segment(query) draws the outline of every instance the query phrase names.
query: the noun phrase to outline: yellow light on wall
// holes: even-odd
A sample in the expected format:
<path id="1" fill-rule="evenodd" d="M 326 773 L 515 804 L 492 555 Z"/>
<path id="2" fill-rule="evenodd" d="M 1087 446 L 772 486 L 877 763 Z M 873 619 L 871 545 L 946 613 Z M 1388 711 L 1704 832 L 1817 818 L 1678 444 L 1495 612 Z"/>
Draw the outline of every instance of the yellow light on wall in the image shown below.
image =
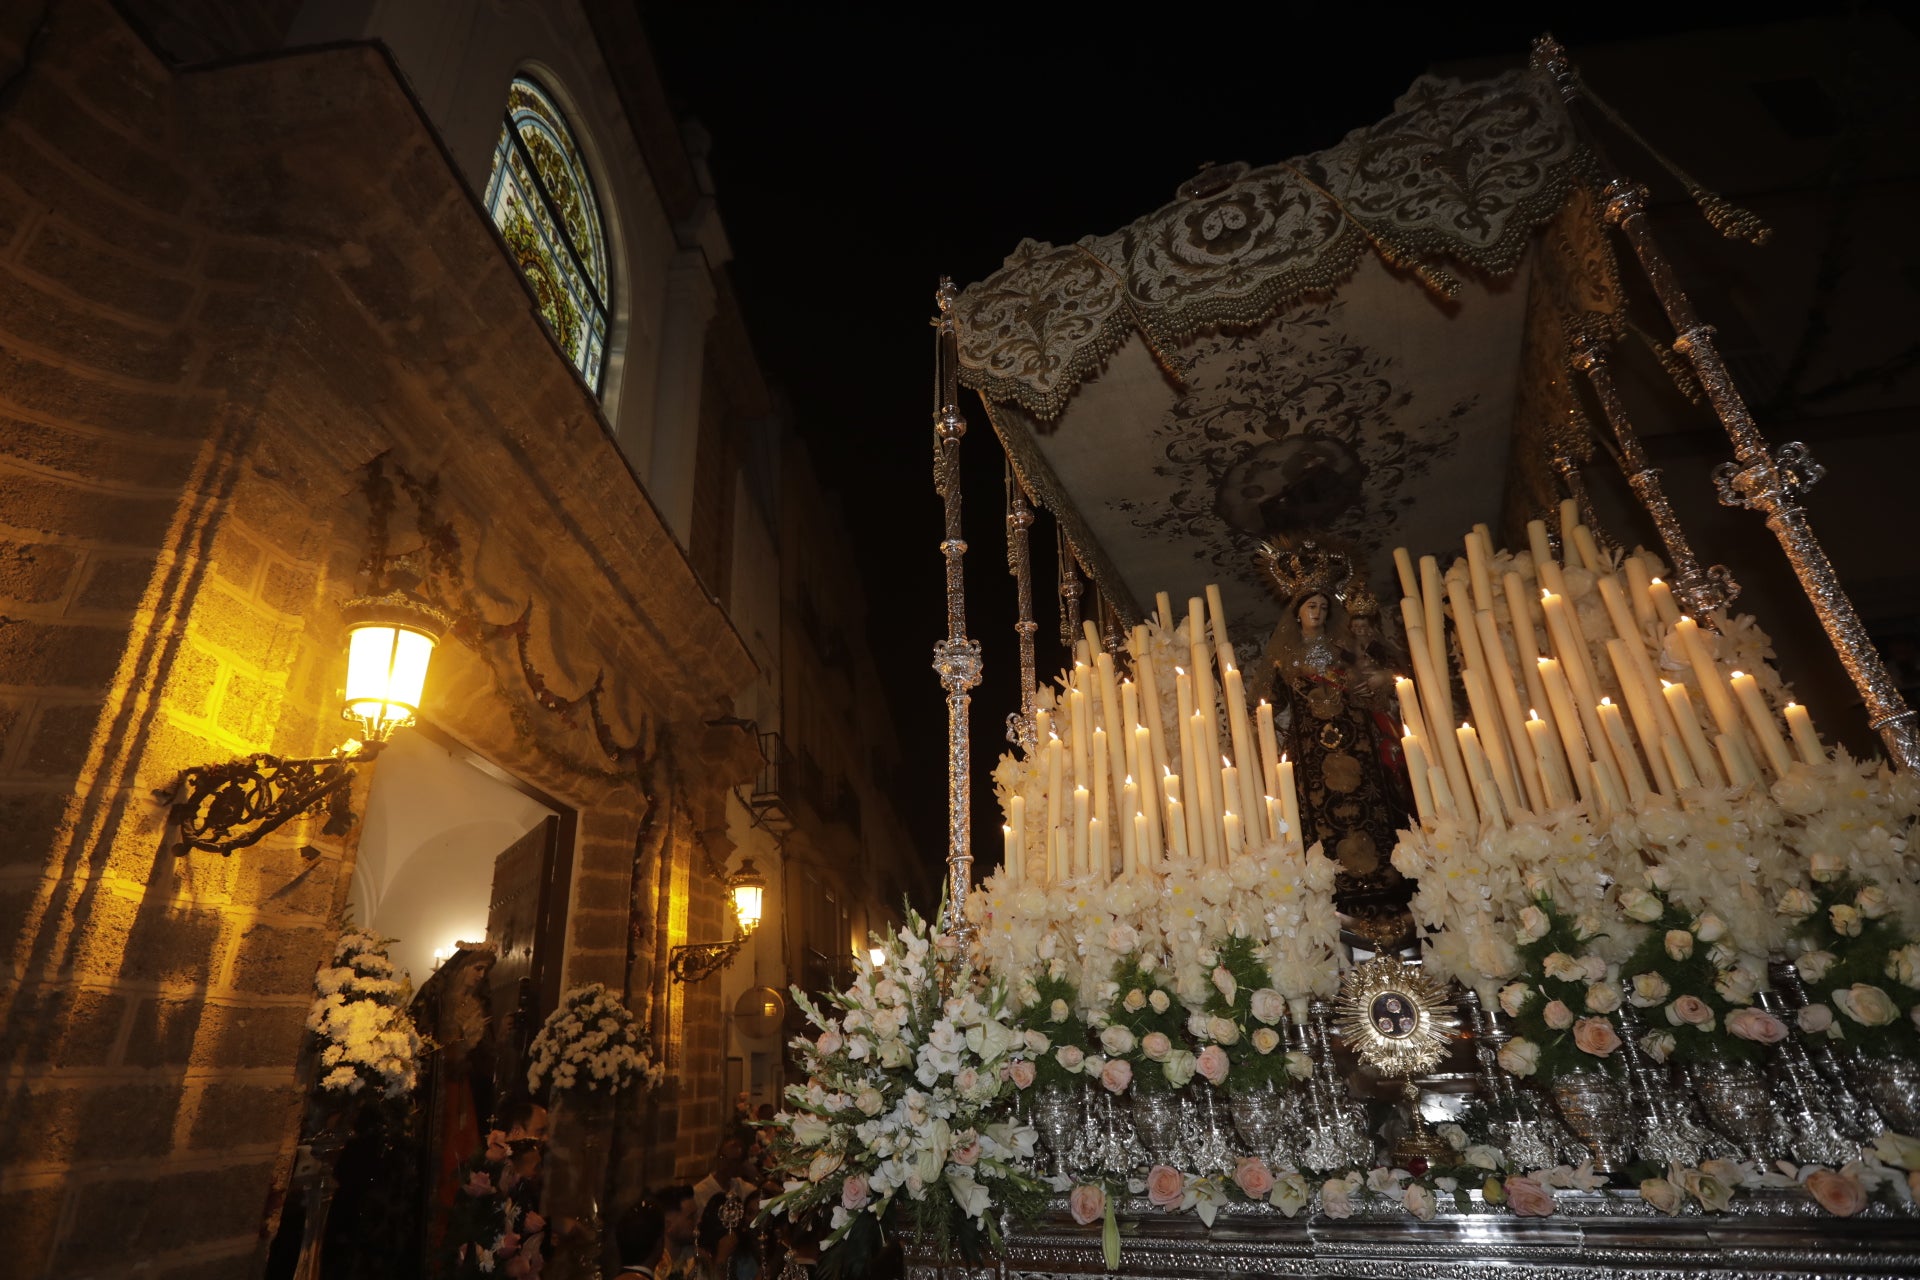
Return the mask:
<path id="1" fill-rule="evenodd" d="M 383 742 L 394 729 L 415 724 L 431 659 L 439 634 L 437 617 L 395 596 L 379 600 L 353 601 L 345 610 L 348 617 L 348 661 L 343 718 L 359 722 L 366 742 Z"/>
<path id="2" fill-rule="evenodd" d="M 729 886 L 736 917 L 741 933 L 751 935 L 762 920 L 766 883 L 755 867 L 751 858 L 743 859 L 740 870 L 730 879 Z"/>

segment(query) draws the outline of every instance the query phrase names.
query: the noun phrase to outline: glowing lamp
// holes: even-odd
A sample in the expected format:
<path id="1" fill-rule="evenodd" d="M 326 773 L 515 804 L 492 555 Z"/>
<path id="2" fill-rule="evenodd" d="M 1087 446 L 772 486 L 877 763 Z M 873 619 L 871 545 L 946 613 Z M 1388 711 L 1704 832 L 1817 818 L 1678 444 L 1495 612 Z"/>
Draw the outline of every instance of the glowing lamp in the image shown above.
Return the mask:
<path id="1" fill-rule="evenodd" d="M 886 950 L 881 947 L 870 947 L 868 953 L 872 965 L 877 968 L 883 966 L 886 958 Z"/>
<path id="2" fill-rule="evenodd" d="M 766 883 L 755 867 L 751 858 L 745 858 L 737 873 L 731 878 L 729 885 L 732 902 L 739 928 L 743 934 L 751 935 L 762 919 Z"/>
<path id="3" fill-rule="evenodd" d="M 440 634 L 442 620 L 422 608 L 397 596 L 354 601 L 345 609 L 348 619 L 348 657 L 343 718 L 358 722 L 367 743 L 384 742 L 392 730 L 415 724 L 431 658 Z"/>

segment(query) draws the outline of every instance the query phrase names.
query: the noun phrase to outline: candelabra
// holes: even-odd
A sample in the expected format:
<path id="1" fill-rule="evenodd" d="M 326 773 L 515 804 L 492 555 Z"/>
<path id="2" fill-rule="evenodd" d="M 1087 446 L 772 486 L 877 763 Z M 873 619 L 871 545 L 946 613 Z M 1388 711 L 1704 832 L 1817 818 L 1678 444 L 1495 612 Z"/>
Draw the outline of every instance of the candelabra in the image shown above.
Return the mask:
<path id="1" fill-rule="evenodd" d="M 1776 536 L 1868 710 L 1871 727 L 1880 734 L 1891 756 L 1904 769 L 1920 768 L 1920 725 L 1900 694 L 1812 529 L 1799 499 L 1824 472 L 1798 441 L 1773 449 L 1757 427 L 1713 339 L 1714 329 L 1701 321 L 1654 237 L 1646 215 L 1645 188 L 1615 176 L 1603 188 L 1605 215 L 1627 241 L 1675 331 L 1674 346 L 1691 364 L 1711 407 L 1732 441 L 1735 459 L 1717 468 L 1714 481 L 1723 504 L 1759 511 Z M 1576 124 L 1578 105 L 1588 97 L 1559 43 L 1543 35 L 1534 46 L 1534 63 L 1551 77 Z M 1753 220 L 1721 217 L 1714 225 L 1743 229 Z M 1609 166 L 1592 137 L 1587 140 L 1603 173 Z"/>
<path id="2" fill-rule="evenodd" d="M 933 665 L 946 692 L 949 718 L 948 767 L 949 802 L 948 901 L 944 930 L 965 940 L 973 933 L 965 911 L 971 876 L 969 793 L 970 766 L 969 733 L 970 690 L 980 682 L 982 663 L 980 645 L 966 636 L 963 560 L 967 545 L 962 536 L 961 478 L 959 448 L 967 425 L 958 408 L 958 364 L 956 322 L 953 310 L 956 292 L 950 278 L 942 277 L 936 292 L 936 400 L 934 410 L 934 481 L 944 506 L 944 537 L 941 548 L 945 561 L 947 636 L 935 645 Z"/>

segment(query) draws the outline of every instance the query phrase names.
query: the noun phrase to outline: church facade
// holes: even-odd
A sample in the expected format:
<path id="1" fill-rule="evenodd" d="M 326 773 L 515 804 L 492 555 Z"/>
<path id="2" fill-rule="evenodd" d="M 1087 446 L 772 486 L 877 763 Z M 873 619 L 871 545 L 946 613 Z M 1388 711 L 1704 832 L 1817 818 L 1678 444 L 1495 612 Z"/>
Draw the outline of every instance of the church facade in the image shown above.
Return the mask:
<path id="1" fill-rule="evenodd" d="M 543 1013 L 564 989 L 600 981 L 647 1019 L 668 1083 L 626 1121 L 617 1175 L 626 1188 L 704 1173 L 736 1098 L 777 1100 L 784 1029 L 731 1018 L 741 997 L 796 980 L 824 986 L 913 881 L 904 829 L 873 774 L 894 752 L 840 526 L 761 374 L 726 278 L 729 250 L 698 133 L 674 121 L 630 6 L 163 4 L 58 3 L 0 11 L 0 924 L 0 1210 L 14 1226 L 11 1275 L 256 1275 L 288 1191 L 309 1078 L 305 1024 L 314 974 L 346 920 L 389 935 L 414 984 L 483 936 L 519 965 L 522 1015 Z M 175 851 L 168 805 L 184 769 L 253 757 L 322 758 L 345 740 L 346 603 L 373 573 L 417 584 L 453 622 L 434 654 L 419 719 L 353 779 L 344 829 L 318 810 L 231 854 Z M 717 976 L 670 977 L 675 947 L 733 937 L 726 886 L 750 858 L 767 883 L 766 921 Z M 796 712 L 800 685 L 836 693 Z"/>

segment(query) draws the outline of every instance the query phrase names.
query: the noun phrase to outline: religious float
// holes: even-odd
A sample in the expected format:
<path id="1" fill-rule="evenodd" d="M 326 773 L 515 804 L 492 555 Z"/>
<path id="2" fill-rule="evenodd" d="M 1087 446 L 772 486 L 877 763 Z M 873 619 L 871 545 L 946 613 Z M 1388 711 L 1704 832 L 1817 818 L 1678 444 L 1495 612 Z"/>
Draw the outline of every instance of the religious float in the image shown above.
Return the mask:
<path id="1" fill-rule="evenodd" d="M 1616 179 L 1580 123 L 1585 91 L 1556 45 L 1541 40 L 1529 69 L 1477 84 L 1421 80 L 1388 120 L 1316 155 L 1263 169 L 1215 166 L 1126 230 L 1060 247 L 1027 242 L 986 282 L 939 292 L 935 480 L 946 509 L 948 632 L 934 656 L 950 707 L 950 870 L 943 915 L 879 940 L 850 988 L 815 1006 L 776 1141 L 789 1180 L 765 1213 L 816 1226 L 824 1271 L 851 1273 L 896 1231 L 914 1273 L 1445 1276 L 1492 1263 L 1526 1276 L 1914 1274 L 1920 1266 L 1920 875 L 1906 852 L 1920 808 L 1914 727 L 1796 502 L 1819 471 L 1800 447 L 1767 445 L 1648 231 L 1638 188 Z M 1729 574 L 1693 554 L 1613 385 L 1608 355 L 1626 327 L 1607 225 L 1621 232 L 1673 325 L 1676 351 L 1734 440 L 1721 496 L 1767 515 L 1874 717 L 1892 765 L 1829 749 L 1782 679 Z M 983 660 L 964 623 L 960 386 L 977 389 L 1009 458 L 1008 563 L 1017 584 L 1021 702 L 993 777 L 1004 820 L 999 866 L 976 881 L 967 800 L 969 703 Z M 1574 389 L 1585 381 L 1661 545 L 1620 546 L 1599 526 L 1582 473 L 1594 447 Z M 1059 525 L 1064 671 L 1038 674 L 1028 538 L 1039 507 Z M 1698 191 L 1703 212 L 1728 235 L 1764 235 L 1752 216 Z M 1510 454 L 1505 511 L 1487 510 L 1489 460 Z"/>

